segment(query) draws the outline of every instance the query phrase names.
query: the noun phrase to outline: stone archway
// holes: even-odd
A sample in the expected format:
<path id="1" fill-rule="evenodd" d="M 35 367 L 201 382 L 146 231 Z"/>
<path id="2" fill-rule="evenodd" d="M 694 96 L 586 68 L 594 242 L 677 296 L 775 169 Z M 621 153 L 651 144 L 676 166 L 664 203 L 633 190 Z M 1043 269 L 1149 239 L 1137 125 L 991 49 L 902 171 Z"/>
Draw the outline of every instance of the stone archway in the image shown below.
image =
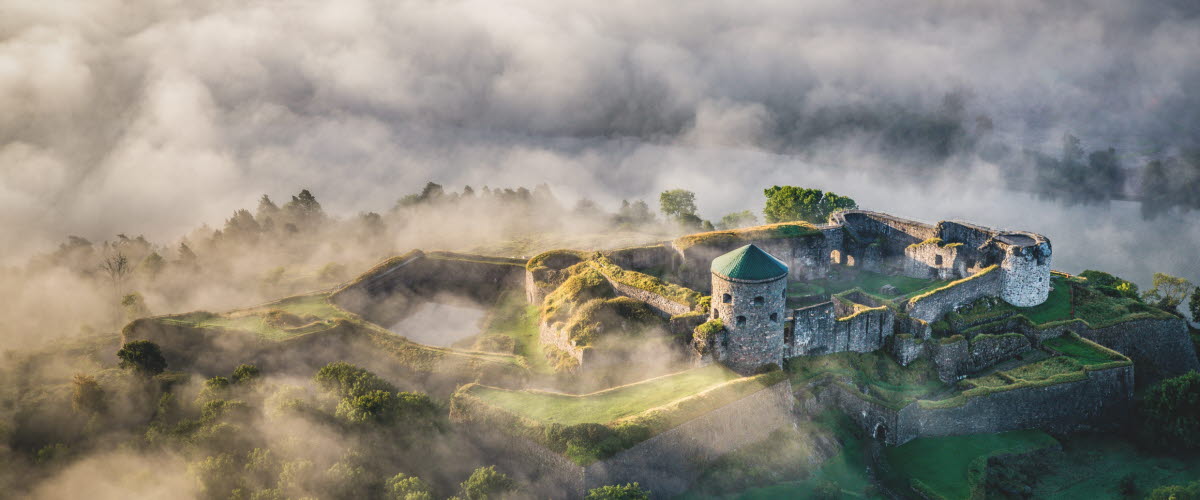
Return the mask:
<path id="1" fill-rule="evenodd" d="M 833 249 L 830 254 L 830 263 L 834 265 L 838 265 L 842 264 L 842 255 L 839 250 Z"/>
<path id="2" fill-rule="evenodd" d="M 886 442 L 887 438 L 887 427 L 882 423 L 877 423 L 873 430 L 872 437 L 882 442 Z"/>

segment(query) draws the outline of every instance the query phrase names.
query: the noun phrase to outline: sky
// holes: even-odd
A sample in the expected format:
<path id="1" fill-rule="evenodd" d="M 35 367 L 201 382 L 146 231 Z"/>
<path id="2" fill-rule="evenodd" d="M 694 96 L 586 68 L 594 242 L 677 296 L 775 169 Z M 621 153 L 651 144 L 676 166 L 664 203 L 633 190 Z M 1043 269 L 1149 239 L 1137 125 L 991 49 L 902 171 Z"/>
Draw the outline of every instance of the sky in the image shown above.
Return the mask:
<path id="1" fill-rule="evenodd" d="M 949 93 L 963 97 L 965 115 L 994 122 L 996 140 L 1014 149 L 1054 150 L 1064 133 L 1076 134 L 1088 148 L 1115 146 L 1132 159 L 1195 144 L 1200 136 L 1199 6 L 1189 1 L 939 2 L 750 1 L 666 4 L 626 1 L 344 1 L 336 2 L 113 0 L 79 2 L 0 0 L 0 214 L 7 265 L 52 248 L 70 233 L 101 241 L 121 232 L 169 242 L 201 223 L 218 224 L 238 207 L 251 208 L 263 192 L 279 199 L 307 187 L 335 214 L 384 210 L 431 179 L 451 188 L 548 184 L 566 201 L 585 196 L 613 209 L 622 198 L 654 199 L 660 190 L 681 187 L 696 191 L 702 217 L 715 219 L 732 210 L 761 209 L 763 188 L 782 183 L 830 189 L 854 197 L 860 205 L 934 221 L 953 217 L 1047 233 L 1067 270 L 1102 264 L 1125 268 L 1143 283 L 1154 268 L 1200 278 L 1191 248 L 1200 247 L 1200 233 L 1179 214 L 1143 224 L 1128 205 L 1069 207 L 998 189 L 1001 168 L 975 155 L 957 155 L 916 173 L 903 173 L 868 133 L 805 135 L 832 117 L 893 117 L 904 112 L 937 114 Z"/>

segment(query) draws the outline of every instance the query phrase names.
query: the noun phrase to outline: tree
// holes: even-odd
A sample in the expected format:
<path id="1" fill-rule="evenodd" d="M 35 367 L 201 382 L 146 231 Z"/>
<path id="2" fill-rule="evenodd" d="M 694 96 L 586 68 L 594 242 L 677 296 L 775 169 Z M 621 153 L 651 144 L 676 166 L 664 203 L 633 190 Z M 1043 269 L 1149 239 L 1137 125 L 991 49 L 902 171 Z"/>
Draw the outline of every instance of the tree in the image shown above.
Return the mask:
<path id="1" fill-rule="evenodd" d="M 82 374 L 75 374 L 72 380 L 74 387 L 72 398 L 72 407 L 78 412 L 91 414 L 102 413 L 107 409 L 104 392 L 94 377 Z"/>
<path id="2" fill-rule="evenodd" d="M 669 218 L 680 219 L 686 216 L 695 216 L 697 211 L 695 203 L 695 195 L 693 192 L 681 189 L 673 189 L 661 193 L 659 198 L 660 204 L 660 211 Z"/>
<path id="3" fill-rule="evenodd" d="M 106 276 L 113 286 L 115 292 L 118 297 L 122 296 L 123 281 L 133 270 L 128 259 L 123 253 L 119 251 L 105 258 L 100 265 L 100 269 Z"/>
<path id="4" fill-rule="evenodd" d="M 150 310 L 146 305 L 143 296 L 139 293 L 133 292 L 122 296 L 121 305 L 124 310 L 126 320 L 130 320 L 150 315 Z"/>
<path id="5" fill-rule="evenodd" d="M 654 214 L 650 211 L 648 206 L 643 200 L 636 200 L 633 204 L 624 199 L 615 219 L 616 224 L 637 227 L 654 222 L 655 218 Z"/>
<path id="6" fill-rule="evenodd" d="M 1194 450 L 1200 448 L 1200 373 L 1194 371 L 1183 375 L 1165 380 L 1151 387 L 1147 392 L 1140 405 L 1140 411 L 1142 418 L 1142 430 L 1147 436 L 1149 442 L 1167 450 L 1177 451 Z"/>
<path id="7" fill-rule="evenodd" d="M 836 211 L 857 208 L 857 204 L 853 199 L 830 192 L 823 192 L 818 189 L 804 188 L 793 186 L 774 186 L 763 191 L 767 199 L 764 211 L 764 217 L 768 223 L 773 223 L 795 221 L 805 221 L 815 223 L 825 223 L 830 215 Z"/>
<path id="8" fill-rule="evenodd" d="M 1181 304 L 1193 287 L 1192 283 L 1184 278 L 1172 276 L 1164 273 L 1155 273 L 1153 277 L 1153 288 L 1149 290 L 1143 295 L 1143 299 L 1147 302 L 1171 313 L 1177 313 L 1177 308 Z"/>
<path id="9" fill-rule="evenodd" d="M 324 218 L 324 213 L 322 207 L 309 190 L 303 189 L 299 194 L 292 197 L 292 200 L 285 204 L 283 208 L 284 212 L 295 222 L 308 225 L 307 224 L 318 222 Z"/>
<path id="10" fill-rule="evenodd" d="M 387 481 L 386 486 L 386 497 L 395 500 L 432 500 L 432 494 L 429 485 L 418 477 L 414 476 L 409 476 L 403 473 L 398 473 Z"/>
<path id="11" fill-rule="evenodd" d="M 167 364 L 158 345 L 148 340 L 136 340 L 124 344 L 117 354 L 122 368 L 131 368 L 144 375 L 156 375 L 163 372 L 166 368 Z"/>
<path id="12" fill-rule="evenodd" d="M 261 223 L 265 223 L 266 220 L 276 218 L 280 211 L 279 207 L 271 200 L 267 194 L 263 194 L 259 201 L 256 211 L 255 218 Z"/>
<path id="13" fill-rule="evenodd" d="M 1185 485 L 1172 485 L 1159 487 L 1151 491 L 1150 495 L 1146 497 L 1149 500 L 1200 500 L 1200 481 L 1194 481 Z"/>
<path id="14" fill-rule="evenodd" d="M 506 494 L 515 490 L 516 486 L 514 481 L 506 475 L 495 470 L 494 466 L 477 468 L 466 481 L 460 484 L 463 496 L 468 500 L 481 500 L 502 498 Z"/>
<path id="15" fill-rule="evenodd" d="M 260 371 L 254 364 L 242 364 L 234 369 L 231 379 L 232 383 L 237 384 L 246 383 L 252 381 L 260 376 Z"/>
<path id="16" fill-rule="evenodd" d="M 394 393 L 397 389 L 392 385 L 369 371 L 346 362 L 335 362 L 328 364 L 320 369 L 314 377 L 314 381 L 324 390 L 333 392 L 342 397 L 358 397 L 374 391 L 383 391 Z"/>
<path id="17" fill-rule="evenodd" d="M 757 225 L 757 218 L 753 212 L 749 210 L 742 210 L 744 211 L 730 213 L 722 217 L 716 228 L 725 230 Z"/>
<path id="18" fill-rule="evenodd" d="M 609 485 L 589 490 L 585 500 L 649 500 L 651 492 L 641 489 L 638 482 L 634 482 L 623 485 Z"/>

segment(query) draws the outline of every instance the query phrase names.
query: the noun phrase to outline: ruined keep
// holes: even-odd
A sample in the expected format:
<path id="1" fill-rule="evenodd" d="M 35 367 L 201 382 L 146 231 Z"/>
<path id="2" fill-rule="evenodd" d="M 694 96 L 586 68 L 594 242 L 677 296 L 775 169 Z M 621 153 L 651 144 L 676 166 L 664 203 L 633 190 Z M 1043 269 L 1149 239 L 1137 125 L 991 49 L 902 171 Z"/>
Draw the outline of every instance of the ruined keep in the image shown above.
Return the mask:
<path id="1" fill-rule="evenodd" d="M 710 318 L 722 320 L 726 330 L 723 362 L 736 371 L 747 372 L 771 363 L 781 364 L 784 356 L 784 330 L 788 267 L 779 260 L 752 244 L 734 250 L 713 260 L 711 266 L 713 298 Z"/>

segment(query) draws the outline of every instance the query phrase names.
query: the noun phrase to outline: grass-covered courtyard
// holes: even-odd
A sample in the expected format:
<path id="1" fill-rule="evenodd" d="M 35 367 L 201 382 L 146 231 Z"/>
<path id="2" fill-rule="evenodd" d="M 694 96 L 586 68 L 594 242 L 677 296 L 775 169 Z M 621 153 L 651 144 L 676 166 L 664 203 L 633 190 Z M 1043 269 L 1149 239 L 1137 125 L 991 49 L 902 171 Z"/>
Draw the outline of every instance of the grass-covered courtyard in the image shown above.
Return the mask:
<path id="1" fill-rule="evenodd" d="M 972 488 L 983 480 L 986 467 L 986 458 L 997 453 L 1019 453 L 1056 445 L 1057 441 L 1052 437 L 1040 431 L 1013 431 L 997 434 L 985 434 L 918 439 L 897 447 L 887 447 L 884 452 L 888 465 L 884 480 L 893 490 L 904 491 L 908 485 L 920 491 L 930 492 L 948 500 L 972 499 Z"/>

